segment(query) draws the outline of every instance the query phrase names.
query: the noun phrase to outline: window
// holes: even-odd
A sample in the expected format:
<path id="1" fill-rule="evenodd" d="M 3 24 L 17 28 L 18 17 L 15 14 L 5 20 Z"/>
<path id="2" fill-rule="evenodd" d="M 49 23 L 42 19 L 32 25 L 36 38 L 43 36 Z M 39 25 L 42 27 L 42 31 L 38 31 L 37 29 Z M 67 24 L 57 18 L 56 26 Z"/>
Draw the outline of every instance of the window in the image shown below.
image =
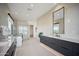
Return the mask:
<path id="1" fill-rule="evenodd" d="M 19 34 L 27 34 L 27 26 L 19 26 Z"/>
<path id="2" fill-rule="evenodd" d="M 13 28 L 12 30 L 13 21 L 9 15 L 8 16 L 8 24 L 9 34 L 12 34 L 13 30 L 12 32 Z"/>

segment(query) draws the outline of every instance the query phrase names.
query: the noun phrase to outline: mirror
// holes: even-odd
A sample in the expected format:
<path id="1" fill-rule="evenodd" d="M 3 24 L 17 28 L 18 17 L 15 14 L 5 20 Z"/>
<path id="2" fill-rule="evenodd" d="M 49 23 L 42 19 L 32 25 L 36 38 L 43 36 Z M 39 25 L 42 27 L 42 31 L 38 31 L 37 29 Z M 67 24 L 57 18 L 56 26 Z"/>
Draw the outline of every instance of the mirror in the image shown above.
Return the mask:
<path id="1" fill-rule="evenodd" d="M 53 12 L 53 30 L 54 34 L 64 34 L 64 7 L 61 8 Z"/>

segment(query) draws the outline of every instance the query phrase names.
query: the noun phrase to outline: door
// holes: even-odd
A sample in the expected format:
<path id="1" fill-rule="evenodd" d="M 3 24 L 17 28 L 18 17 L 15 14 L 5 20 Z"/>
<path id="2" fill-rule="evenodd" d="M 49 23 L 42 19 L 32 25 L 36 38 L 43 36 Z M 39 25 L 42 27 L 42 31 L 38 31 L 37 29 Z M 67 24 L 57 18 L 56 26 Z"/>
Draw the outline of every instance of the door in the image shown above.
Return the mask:
<path id="1" fill-rule="evenodd" d="M 30 37 L 33 37 L 34 32 L 33 31 L 33 25 L 30 25 Z"/>

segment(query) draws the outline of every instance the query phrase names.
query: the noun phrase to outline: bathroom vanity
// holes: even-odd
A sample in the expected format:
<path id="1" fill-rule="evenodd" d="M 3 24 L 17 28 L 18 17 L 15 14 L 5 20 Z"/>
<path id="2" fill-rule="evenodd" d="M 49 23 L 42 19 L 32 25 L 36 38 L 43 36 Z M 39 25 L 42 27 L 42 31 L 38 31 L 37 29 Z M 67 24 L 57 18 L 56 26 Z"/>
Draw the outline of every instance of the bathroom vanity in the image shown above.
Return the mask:
<path id="1" fill-rule="evenodd" d="M 40 42 L 48 46 L 53 49 L 66 56 L 79 56 L 79 43 L 74 42 L 70 41 L 62 40 L 62 38 L 51 37 L 45 36 L 40 36 Z"/>
<path id="2" fill-rule="evenodd" d="M 6 38 L 8 39 L 4 39 L 0 40 L 0 56 L 14 56 L 16 48 L 16 40 L 15 39 L 11 39 L 13 40 Z"/>
<path id="3" fill-rule="evenodd" d="M 13 42 L 12 42 L 11 46 L 10 46 L 5 55 L 6 56 L 14 56 L 15 55 L 16 45 L 15 41 Z"/>

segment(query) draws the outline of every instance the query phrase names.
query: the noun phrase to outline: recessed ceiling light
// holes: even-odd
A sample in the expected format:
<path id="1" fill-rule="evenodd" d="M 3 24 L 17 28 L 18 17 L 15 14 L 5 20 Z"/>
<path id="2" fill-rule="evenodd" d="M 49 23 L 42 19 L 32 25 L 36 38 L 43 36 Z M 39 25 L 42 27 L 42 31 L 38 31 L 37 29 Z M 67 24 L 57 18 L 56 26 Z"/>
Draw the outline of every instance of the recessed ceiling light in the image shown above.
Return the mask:
<path id="1" fill-rule="evenodd" d="M 28 8 L 27 9 L 28 11 L 32 11 L 32 10 L 34 6 L 34 4 L 30 4 Z"/>
<path id="2" fill-rule="evenodd" d="M 34 4 L 30 4 L 31 7 L 34 7 Z"/>

